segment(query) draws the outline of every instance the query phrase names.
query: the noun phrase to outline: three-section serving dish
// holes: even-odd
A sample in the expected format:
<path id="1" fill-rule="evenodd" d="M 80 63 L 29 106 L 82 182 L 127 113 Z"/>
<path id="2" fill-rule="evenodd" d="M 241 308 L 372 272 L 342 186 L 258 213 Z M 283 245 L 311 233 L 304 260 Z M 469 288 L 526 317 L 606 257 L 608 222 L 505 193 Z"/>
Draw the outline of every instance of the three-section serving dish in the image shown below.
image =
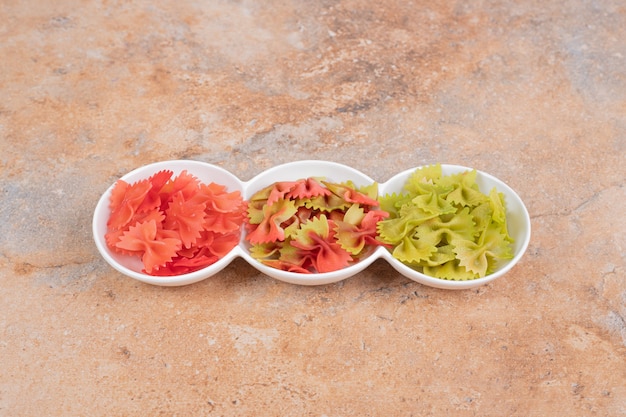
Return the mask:
<path id="1" fill-rule="evenodd" d="M 103 257 L 113 268 L 125 275 L 146 283 L 163 286 L 176 286 L 194 283 L 214 275 L 226 267 L 237 257 L 241 257 L 259 271 L 273 278 L 289 283 L 303 285 L 319 285 L 337 282 L 353 276 L 364 270 L 376 260 L 382 258 L 399 273 L 412 280 L 428 286 L 445 289 L 467 289 L 483 285 L 504 275 L 519 262 L 528 246 L 530 239 L 530 219 L 527 209 L 517 193 L 502 181 L 484 172 L 476 171 L 476 183 L 482 192 L 486 193 L 495 188 L 503 197 L 506 204 L 506 220 L 509 234 L 512 239 L 512 257 L 482 278 L 466 280 L 449 280 L 430 276 L 396 259 L 388 247 L 374 246 L 355 262 L 344 268 L 328 272 L 306 274 L 278 269 L 267 265 L 254 258 L 250 252 L 251 244 L 246 239 L 246 228 L 242 227 L 239 243 L 213 264 L 195 271 L 173 276 L 155 276 L 146 274 L 140 258 L 117 252 L 111 249 L 106 243 L 107 222 L 111 214 L 110 200 L 114 185 L 110 186 L 101 197 L 95 209 L 92 226 L 96 246 Z M 129 183 L 145 179 L 163 170 L 171 170 L 176 176 L 184 171 L 196 177 L 202 182 L 222 184 L 229 192 L 238 191 L 245 202 L 258 191 L 280 181 L 294 181 L 310 177 L 323 178 L 336 182 L 349 181 L 358 187 L 364 187 L 377 182 L 365 174 L 348 166 L 332 162 L 316 160 L 297 161 L 273 167 L 259 174 L 248 181 L 243 181 L 229 171 L 211 164 L 192 160 L 173 160 L 154 163 L 136 169 L 120 178 Z M 387 181 L 378 184 L 378 196 L 401 192 L 408 178 L 415 172 L 416 167 L 399 173 Z M 458 174 L 472 169 L 464 166 L 441 164 L 441 172 L 445 175 Z"/>

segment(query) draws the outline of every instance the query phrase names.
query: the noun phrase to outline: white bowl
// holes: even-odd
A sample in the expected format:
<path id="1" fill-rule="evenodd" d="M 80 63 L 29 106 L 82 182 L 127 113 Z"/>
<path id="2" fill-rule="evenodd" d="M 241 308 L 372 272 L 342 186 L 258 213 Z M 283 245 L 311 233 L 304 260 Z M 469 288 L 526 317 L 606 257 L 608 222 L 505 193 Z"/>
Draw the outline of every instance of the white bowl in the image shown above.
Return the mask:
<path id="1" fill-rule="evenodd" d="M 92 227 L 96 245 L 103 258 L 114 268 L 125 275 L 146 283 L 163 286 L 177 286 L 195 283 L 215 274 L 228 265 L 235 257 L 240 255 L 240 250 L 238 245 L 226 255 L 213 264 L 194 272 L 173 276 L 153 276 L 142 272 L 143 264 L 138 257 L 120 254 L 110 249 L 105 240 L 105 235 L 107 231 L 107 222 L 110 216 L 109 202 L 110 196 L 115 184 L 112 184 L 102 196 L 98 202 L 94 214 Z M 229 192 L 240 191 L 243 197 L 242 182 L 229 172 L 219 167 L 206 163 L 188 160 L 173 160 L 155 163 L 138 168 L 120 178 L 126 182 L 131 183 L 148 178 L 152 175 L 162 170 L 172 170 L 174 177 L 179 175 L 184 170 L 195 176 L 204 183 L 214 182 L 225 186 Z"/>
<path id="2" fill-rule="evenodd" d="M 170 277 L 152 276 L 142 272 L 143 265 L 137 257 L 123 255 L 109 250 L 104 237 L 107 231 L 106 223 L 110 215 L 109 200 L 114 184 L 102 195 L 95 209 L 92 227 L 96 246 L 106 261 L 114 268 L 123 274 L 146 283 L 164 286 L 173 286 L 191 284 L 207 278 L 219 272 L 239 256 L 259 271 L 273 278 L 289 283 L 303 285 L 319 285 L 337 282 L 348 278 L 362 271 L 379 258 L 385 259 L 397 272 L 410 279 L 428 286 L 445 289 L 468 289 L 483 285 L 504 275 L 520 260 L 527 248 L 530 240 L 530 220 L 528 212 L 519 196 L 503 182 L 485 172 L 477 171 L 476 181 L 482 192 L 487 193 L 494 187 L 505 196 L 509 234 L 514 240 L 513 248 L 514 257 L 494 272 L 482 278 L 464 281 L 446 280 L 425 275 L 394 258 L 389 250 L 383 247 L 374 248 L 353 265 L 336 271 L 322 273 L 306 274 L 284 271 L 265 265 L 250 255 L 250 244 L 245 240 L 246 232 L 243 226 L 240 242 L 225 256 L 210 266 L 190 273 Z M 376 181 L 359 171 L 344 165 L 327 161 L 309 160 L 298 161 L 276 166 L 259 174 L 247 182 L 240 181 L 236 176 L 222 168 L 204 162 L 185 160 L 175 160 L 155 163 L 134 170 L 120 178 L 130 183 L 147 178 L 161 170 L 168 169 L 177 175 L 185 169 L 205 183 L 212 182 L 224 185 L 230 192 L 239 190 L 246 201 L 256 192 L 278 181 L 292 181 L 309 177 L 323 177 L 336 183 L 350 180 L 357 186 L 368 185 Z M 379 195 L 400 192 L 409 176 L 420 166 L 399 173 L 378 187 Z M 463 166 L 442 164 L 442 175 L 448 175 L 463 172 L 472 169 Z"/>
<path id="3" fill-rule="evenodd" d="M 499 278 L 505 274 L 521 259 L 529 244 L 531 231 L 531 226 L 529 214 L 521 199 L 508 185 L 496 178 L 483 172 L 477 170 L 476 182 L 481 192 L 488 194 L 494 187 L 504 195 L 506 206 L 506 215 L 509 234 L 514 240 L 513 245 L 514 257 L 499 267 L 499 269 L 484 277 L 471 280 L 461 281 L 446 280 L 429 276 L 418 271 L 406 265 L 394 258 L 388 250 L 382 251 L 381 255 L 397 271 L 408 278 L 425 285 L 445 289 L 467 289 L 480 286 Z M 397 193 L 401 192 L 405 183 L 412 173 L 420 167 L 416 167 L 397 174 L 379 187 L 379 195 Z M 461 173 L 473 169 L 463 166 L 441 164 L 442 176 Z"/>
<path id="4" fill-rule="evenodd" d="M 279 165 L 263 172 L 244 185 L 244 199 L 248 199 L 256 192 L 278 181 L 291 181 L 311 177 L 323 177 L 332 182 L 342 182 L 350 180 L 358 187 L 372 184 L 374 180 L 362 173 L 350 167 L 340 164 L 326 161 L 312 160 L 305 160 Z M 378 252 L 373 250 L 355 263 L 345 268 L 329 272 L 308 274 L 284 271 L 265 265 L 251 256 L 249 250 L 250 246 L 245 239 L 245 234 L 242 242 L 243 256 L 252 266 L 267 275 L 279 280 L 295 284 L 306 285 L 318 285 L 338 282 L 356 274 L 371 264 L 377 257 Z"/>

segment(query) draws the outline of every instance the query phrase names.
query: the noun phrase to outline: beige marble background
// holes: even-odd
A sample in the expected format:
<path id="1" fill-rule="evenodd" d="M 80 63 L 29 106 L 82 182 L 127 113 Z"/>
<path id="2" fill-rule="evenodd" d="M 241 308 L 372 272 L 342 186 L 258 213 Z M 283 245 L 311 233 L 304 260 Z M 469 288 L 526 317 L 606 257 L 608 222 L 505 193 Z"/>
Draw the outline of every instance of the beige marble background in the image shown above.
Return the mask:
<path id="1" fill-rule="evenodd" d="M 359 0 L 215 1 L 0 1 L 0 416 L 617 416 L 626 414 L 626 215 L 626 5 L 621 0 L 368 1 Z M 90 223 L 97 198 L 120 176 L 143 164 L 181 157 L 220 165 L 246 180 L 277 164 L 302 159 L 325 159 L 349 165 L 382 182 L 401 170 L 436 162 L 460 164 L 486 171 L 506 181 L 524 200 L 532 217 L 533 237 L 525 257 L 507 276 L 479 289 L 453 292 L 424 287 L 399 275 L 382 260 L 342 283 L 316 287 L 298 287 L 267 278 L 239 259 L 212 278 L 190 286 L 171 288 L 149 286 L 124 277 L 108 266 L 94 248 Z"/>

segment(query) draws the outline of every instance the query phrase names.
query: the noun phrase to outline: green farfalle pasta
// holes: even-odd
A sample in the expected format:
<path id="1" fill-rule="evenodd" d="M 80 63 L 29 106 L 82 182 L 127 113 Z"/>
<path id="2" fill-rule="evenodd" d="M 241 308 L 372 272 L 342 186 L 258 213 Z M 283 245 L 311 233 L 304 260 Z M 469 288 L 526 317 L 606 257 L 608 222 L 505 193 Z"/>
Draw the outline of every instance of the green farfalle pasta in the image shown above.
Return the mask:
<path id="1" fill-rule="evenodd" d="M 497 265 L 498 261 L 512 258 L 513 254 L 506 236 L 500 232 L 499 227 L 496 223 L 491 223 L 483 232 L 477 241 L 472 241 L 465 239 L 452 240 L 453 249 L 460 266 L 464 267 L 469 272 L 481 277 L 491 272 Z"/>
<path id="2" fill-rule="evenodd" d="M 415 228 L 424 223 L 424 222 L 437 216 L 431 213 L 427 213 L 415 206 L 413 210 L 401 211 L 400 216 L 379 222 L 377 226 L 378 235 L 386 243 L 394 245 L 403 240 L 406 236 L 415 232 Z M 403 208 L 408 206 L 406 204 Z"/>
<path id="3" fill-rule="evenodd" d="M 419 168 L 409 176 L 401 192 L 379 197 L 380 206 L 390 214 L 389 218 L 378 222 L 377 229 L 379 239 L 390 246 L 394 257 L 409 266 L 430 276 L 450 280 L 469 280 L 484 277 L 498 268 L 501 262 L 513 258 L 512 239 L 509 235 L 506 220 L 506 208 L 503 194 L 494 189 L 487 194 L 482 193 L 476 181 L 477 173 L 474 169 L 444 177 L 440 164 Z"/>

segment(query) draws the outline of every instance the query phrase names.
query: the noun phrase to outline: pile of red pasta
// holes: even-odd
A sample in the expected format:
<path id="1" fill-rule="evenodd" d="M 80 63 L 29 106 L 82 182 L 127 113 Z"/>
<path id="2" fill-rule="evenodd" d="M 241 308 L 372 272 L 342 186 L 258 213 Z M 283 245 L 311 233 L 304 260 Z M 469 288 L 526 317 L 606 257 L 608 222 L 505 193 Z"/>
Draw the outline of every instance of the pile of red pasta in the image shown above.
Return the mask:
<path id="1" fill-rule="evenodd" d="M 196 177 L 184 171 L 174 178 L 172 171 L 163 170 L 146 179 L 129 184 L 123 180 L 118 180 L 112 190 L 109 206 L 111 213 L 107 223 L 106 243 L 115 252 L 141 257 L 145 273 L 152 275 L 172 276 L 192 272 L 213 264 L 238 244 L 246 206 L 239 191 L 229 192 L 225 186 L 214 183 L 204 184 Z"/>

